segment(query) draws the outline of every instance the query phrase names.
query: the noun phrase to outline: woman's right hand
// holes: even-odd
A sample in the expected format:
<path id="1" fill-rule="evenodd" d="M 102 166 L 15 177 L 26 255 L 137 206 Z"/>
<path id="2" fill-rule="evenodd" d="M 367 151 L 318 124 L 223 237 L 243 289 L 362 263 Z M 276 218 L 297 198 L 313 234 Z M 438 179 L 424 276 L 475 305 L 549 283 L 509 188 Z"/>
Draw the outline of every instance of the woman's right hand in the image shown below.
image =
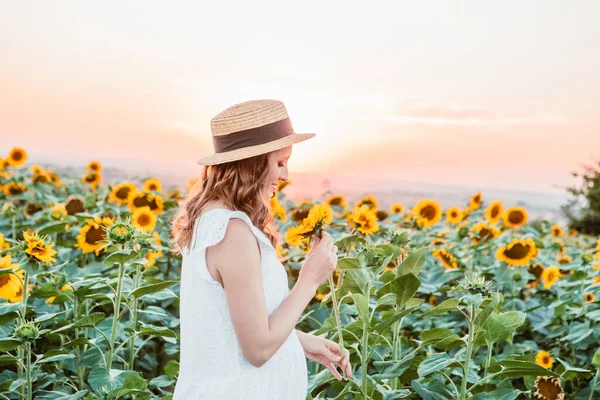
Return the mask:
<path id="1" fill-rule="evenodd" d="M 310 251 L 300 271 L 298 281 L 308 284 L 316 288 L 329 278 L 337 266 L 337 249 L 332 238 L 327 232 L 323 232 L 321 240 L 315 235 L 315 242 Z"/>

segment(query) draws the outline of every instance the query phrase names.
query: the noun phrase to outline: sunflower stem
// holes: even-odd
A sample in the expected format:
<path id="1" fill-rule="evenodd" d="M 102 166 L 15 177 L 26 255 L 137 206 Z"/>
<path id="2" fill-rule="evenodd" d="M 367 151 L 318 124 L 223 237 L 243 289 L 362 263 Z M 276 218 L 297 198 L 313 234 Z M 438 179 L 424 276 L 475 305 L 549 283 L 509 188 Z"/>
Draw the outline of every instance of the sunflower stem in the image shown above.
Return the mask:
<path id="1" fill-rule="evenodd" d="M 468 326 L 469 326 L 467 346 L 466 355 L 465 361 L 463 367 L 463 374 L 461 386 L 460 400 L 466 400 L 469 367 L 471 359 L 473 347 L 474 337 L 474 325 L 475 315 L 474 306 L 472 303 L 470 306 L 469 313 Z"/>
<path id="2" fill-rule="evenodd" d="M 115 343 L 118 324 L 120 308 L 120 304 L 124 271 L 124 264 L 119 263 L 118 281 L 117 285 L 116 298 L 114 302 L 114 310 L 112 326 L 107 358 L 106 364 L 106 368 L 110 371 L 112 366 L 114 346 Z"/>
<path id="3" fill-rule="evenodd" d="M 339 312 L 339 306 L 337 302 L 337 297 L 335 293 L 336 288 L 333 279 L 333 273 L 329 278 L 330 291 L 332 295 L 332 302 L 334 314 L 335 316 L 338 333 L 338 337 L 339 341 L 338 343 L 340 350 L 340 355 L 343 359 L 345 353 L 343 336 L 342 329 L 341 320 Z M 347 379 L 345 369 L 342 369 L 343 379 L 345 380 Z"/>
<path id="4" fill-rule="evenodd" d="M 130 312 L 131 314 L 132 328 L 134 332 L 130 338 L 129 341 L 130 357 L 129 362 L 129 369 L 134 371 L 135 353 L 135 334 L 138 314 L 137 310 L 138 306 L 138 302 L 137 298 L 133 301 L 133 306 Z M 136 264 L 136 270 L 134 278 L 132 291 L 138 288 L 139 284 L 141 268 L 140 264 Z"/>
<path id="5" fill-rule="evenodd" d="M 29 400 L 33 399 L 32 392 L 32 385 L 33 383 L 31 373 L 31 343 L 27 341 L 26 346 L 26 368 L 27 390 L 27 399 Z"/>
<path id="6" fill-rule="evenodd" d="M 588 398 L 588 400 L 592 400 L 593 398 L 596 387 L 599 374 L 600 370 L 598 369 L 597 369 L 591 385 L 591 389 L 590 394 Z"/>
<path id="7" fill-rule="evenodd" d="M 16 216 L 12 216 L 12 239 L 16 241 L 17 240 L 16 229 Z"/>

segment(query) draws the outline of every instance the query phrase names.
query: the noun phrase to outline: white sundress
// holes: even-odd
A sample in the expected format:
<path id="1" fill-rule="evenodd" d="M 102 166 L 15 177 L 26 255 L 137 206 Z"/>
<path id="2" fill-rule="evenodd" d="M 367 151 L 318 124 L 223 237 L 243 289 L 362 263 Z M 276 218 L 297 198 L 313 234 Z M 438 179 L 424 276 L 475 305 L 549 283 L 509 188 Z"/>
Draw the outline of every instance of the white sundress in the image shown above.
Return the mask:
<path id="1" fill-rule="evenodd" d="M 207 211 L 196 220 L 191 245 L 182 251 L 182 266 L 180 290 L 180 369 L 173 400 L 215 399 L 219 400 L 242 399 L 304 400 L 307 395 L 307 365 L 302 346 L 294 329 L 284 343 L 264 365 L 258 368 L 252 365 L 243 355 L 232 324 L 224 289 L 209 273 L 206 263 L 206 248 L 221 241 L 225 235 L 227 224 L 231 218 L 237 218 L 247 222 L 256 237 L 260 248 L 262 277 L 269 316 L 289 294 L 287 274 L 268 238 L 256 227 L 244 212 L 218 208 Z"/>

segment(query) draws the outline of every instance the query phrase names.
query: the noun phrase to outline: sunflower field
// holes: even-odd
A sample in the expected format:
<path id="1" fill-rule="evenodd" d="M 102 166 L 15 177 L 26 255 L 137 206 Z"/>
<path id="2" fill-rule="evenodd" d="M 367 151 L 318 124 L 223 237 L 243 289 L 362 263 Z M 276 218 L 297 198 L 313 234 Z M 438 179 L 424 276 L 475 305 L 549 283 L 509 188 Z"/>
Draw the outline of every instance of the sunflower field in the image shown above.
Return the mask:
<path id="1" fill-rule="evenodd" d="M 444 210 L 435 199 L 423 199 L 413 205 L 394 204 L 384 210 L 371 195 L 350 205 L 342 195 L 327 194 L 322 201 L 307 200 L 297 203 L 286 198 L 284 181 L 270 204 L 282 240 L 276 251 L 293 285 L 315 235 L 326 229 L 334 238 L 339 250 L 337 271 L 319 289 L 298 323 L 298 329 L 327 337 L 350 351 L 354 374 L 339 382 L 321 365 L 309 362 L 309 399 L 503 399 L 600 399 L 599 369 L 600 365 L 600 308 L 596 299 L 600 285 L 600 240 L 542 220 L 530 221 L 526 209 L 484 199 L 482 193 L 475 193 L 468 202 Z M 0 164 L 0 399 L 171 399 L 179 368 L 179 283 L 181 260 L 170 251 L 169 221 L 182 198 L 183 189 L 163 190 L 160 180 L 151 179 L 103 185 L 101 163 L 91 162 L 81 177 L 65 177 L 35 165 L 27 166 L 27 151 L 15 147 Z"/>

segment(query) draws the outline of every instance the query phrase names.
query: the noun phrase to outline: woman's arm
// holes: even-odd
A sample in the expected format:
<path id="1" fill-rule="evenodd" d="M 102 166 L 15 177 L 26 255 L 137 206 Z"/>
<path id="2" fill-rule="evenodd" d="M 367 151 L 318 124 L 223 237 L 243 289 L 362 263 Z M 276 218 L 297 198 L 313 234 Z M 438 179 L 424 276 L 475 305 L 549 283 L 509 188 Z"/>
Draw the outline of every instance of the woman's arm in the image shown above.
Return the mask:
<path id="1" fill-rule="evenodd" d="M 298 320 L 316 291 L 318 284 L 299 280 L 279 307 L 269 317 L 267 310 L 261 273 L 260 252 L 256 239 L 250 228 L 243 220 L 231 219 L 229 223 L 223 240 L 214 246 L 209 247 L 206 253 L 207 263 L 216 268 L 222 280 L 234 329 L 244 355 L 252 365 L 259 367 L 266 363 L 285 341 L 294 329 Z"/>
<path id="2" fill-rule="evenodd" d="M 350 355 L 348 349 L 344 349 L 344 355 L 343 360 L 340 353 L 340 348 L 338 344 L 334 342 L 324 338 L 296 330 L 298 336 L 303 348 L 306 357 L 311 360 L 319 363 L 325 366 L 334 376 L 337 380 L 342 380 L 342 377 L 335 367 L 336 365 L 346 372 L 347 377 L 352 377 L 352 369 L 349 361 Z"/>

